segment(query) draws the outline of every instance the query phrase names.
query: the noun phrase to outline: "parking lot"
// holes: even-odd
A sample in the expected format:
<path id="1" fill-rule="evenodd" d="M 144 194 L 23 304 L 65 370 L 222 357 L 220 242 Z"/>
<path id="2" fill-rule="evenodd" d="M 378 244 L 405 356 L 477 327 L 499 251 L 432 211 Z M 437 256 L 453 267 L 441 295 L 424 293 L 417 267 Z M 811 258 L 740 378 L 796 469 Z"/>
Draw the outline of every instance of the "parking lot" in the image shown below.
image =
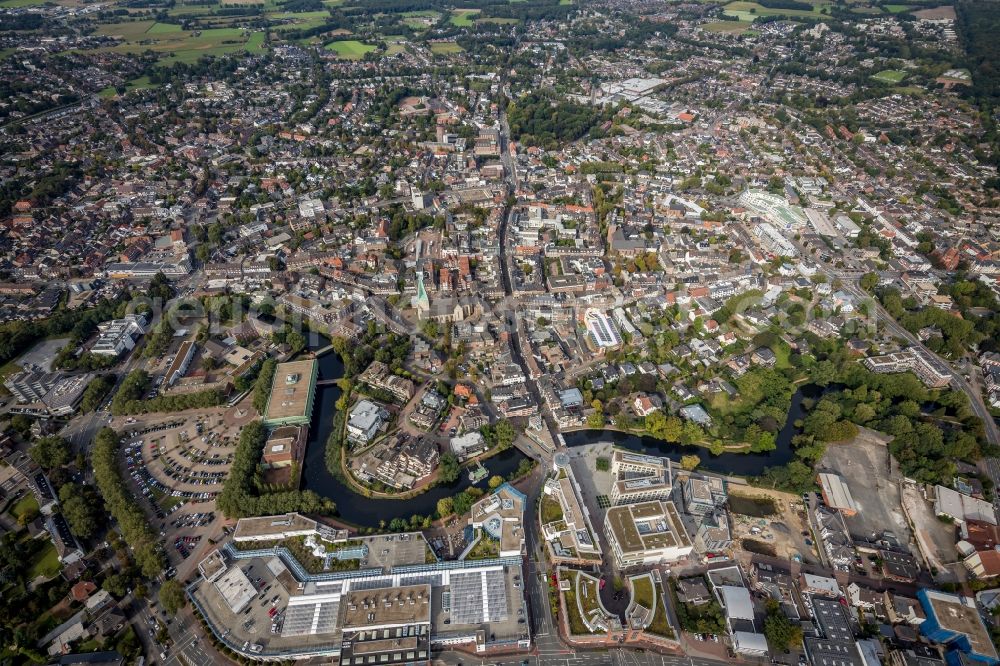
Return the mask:
<path id="1" fill-rule="evenodd" d="M 877 436 L 869 436 L 864 431 L 849 443 L 829 445 L 817 471 L 834 471 L 844 479 L 858 508 L 857 514 L 845 517 L 845 523 L 852 537 L 857 541 L 861 541 L 879 537 L 886 531 L 891 532 L 902 546 L 912 545 L 912 536 L 901 506 L 900 485 L 901 477 L 895 463 L 890 459 L 887 448 Z"/>
<path id="2" fill-rule="evenodd" d="M 125 419 L 118 427 L 125 434 L 123 452 L 126 471 L 138 494 L 142 496 L 165 549 L 180 578 L 186 577 L 222 531 L 222 516 L 215 510 L 214 499 L 219 492 L 231 465 L 240 426 L 233 424 L 227 409 L 214 409 L 187 416 L 166 416 Z"/>

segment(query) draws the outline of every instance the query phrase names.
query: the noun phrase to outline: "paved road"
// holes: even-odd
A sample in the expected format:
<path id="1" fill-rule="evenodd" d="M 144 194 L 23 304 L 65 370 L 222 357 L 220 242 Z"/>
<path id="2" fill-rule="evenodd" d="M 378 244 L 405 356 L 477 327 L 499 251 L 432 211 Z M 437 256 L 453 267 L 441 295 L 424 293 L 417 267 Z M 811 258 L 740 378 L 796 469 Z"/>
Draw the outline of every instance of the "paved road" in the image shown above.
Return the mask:
<path id="1" fill-rule="evenodd" d="M 659 654 L 648 650 L 618 649 L 591 651 L 576 651 L 564 649 L 561 653 L 535 654 L 527 656 L 489 657 L 472 657 L 466 654 L 454 652 L 445 652 L 438 655 L 432 663 L 439 666 L 455 666 L 459 664 L 466 666 L 519 666 L 526 661 L 531 666 L 632 666 L 718 666 L 732 662 L 719 661 L 696 657 Z"/>

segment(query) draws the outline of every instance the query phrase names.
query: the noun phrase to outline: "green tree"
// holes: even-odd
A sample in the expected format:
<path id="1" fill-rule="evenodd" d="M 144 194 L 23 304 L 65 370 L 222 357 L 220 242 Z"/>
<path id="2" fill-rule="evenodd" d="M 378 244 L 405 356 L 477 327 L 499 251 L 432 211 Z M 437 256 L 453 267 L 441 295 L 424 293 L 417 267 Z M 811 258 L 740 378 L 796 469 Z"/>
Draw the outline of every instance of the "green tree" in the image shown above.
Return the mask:
<path id="1" fill-rule="evenodd" d="M 441 455 L 439 462 L 439 480 L 446 485 L 451 484 L 458 480 L 460 473 L 460 466 L 457 457 L 451 452 Z"/>
<path id="2" fill-rule="evenodd" d="M 443 497 L 437 501 L 437 512 L 440 517 L 446 517 L 454 513 L 454 500 L 450 497 Z"/>
<path id="3" fill-rule="evenodd" d="M 488 484 L 491 489 L 495 489 L 504 483 L 503 477 L 499 475 L 494 475 L 489 479 Z"/>
<path id="4" fill-rule="evenodd" d="M 681 468 L 685 470 L 691 471 L 695 469 L 699 466 L 701 461 L 699 455 L 682 455 L 680 462 Z"/>
<path id="5" fill-rule="evenodd" d="M 56 436 L 47 436 L 37 439 L 29 451 L 31 458 L 40 466 L 48 470 L 65 465 L 72 459 L 72 453 L 69 443 L 63 438 Z"/>
<path id="6" fill-rule="evenodd" d="M 802 644 L 803 634 L 801 627 L 793 623 L 784 615 L 778 602 L 769 598 L 766 604 L 767 616 L 764 623 L 764 633 L 769 644 L 775 652 L 783 652 Z"/>
<path id="7" fill-rule="evenodd" d="M 186 605 L 186 595 L 183 587 L 177 580 L 167 580 L 161 587 L 159 593 L 159 600 L 163 608 L 169 615 L 173 616 Z"/>
<path id="8" fill-rule="evenodd" d="M 516 431 L 512 423 L 506 419 L 500 419 L 494 426 L 493 431 L 497 447 L 501 450 L 505 450 L 511 446 L 516 436 Z"/>

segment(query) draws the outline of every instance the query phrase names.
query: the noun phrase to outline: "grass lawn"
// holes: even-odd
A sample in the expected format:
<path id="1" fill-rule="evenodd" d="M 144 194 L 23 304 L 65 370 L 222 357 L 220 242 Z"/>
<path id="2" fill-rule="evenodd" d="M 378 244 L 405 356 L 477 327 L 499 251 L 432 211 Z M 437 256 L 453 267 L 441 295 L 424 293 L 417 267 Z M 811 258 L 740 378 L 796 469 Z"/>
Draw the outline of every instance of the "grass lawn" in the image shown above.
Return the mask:
<path id="1" fill-rule="evenodd" d="M 775 367 L 780 370 L 790 368 L 792 367 L 790 360 L 791 349 L 789 345 L 783 341 L 779 341 L 775 348 L 771 350 L 775 353 L 776 359 Z"/>
<path id="2" fill-rule="evenodd" d="M 4 381 L 12 375 L 22 370 L 21 366 L 17 364 L 16 359 L 13 359 L 0 366 L 0 382 Z M 5 393 L 9 393 L 5 388 L 4 389 Z M 12 48 L 10 52 L 14 52 Z"/>
<path id="3" fill-rule="evenodd" d="M 674 639 L 676 635 L 668 620 L 665 608 L 665 601 L 663 597 L 663 592 L 662 587 L 658 591 L 658 598 L 656 602 L 656 607 L 652 623 L 647 630 L 652 633 L 670 639 Z"/>
<path id="4" fill-rule="evenodd" d="M 585 578 L 579 577 L 579 584 L 580 606 L 584 616 L 588 618 L 595 613 L 600 613 L 601 609 L 599 601 L 599 588 L 597 583 Z"/>
<path id="5" fill-rule="evenodd" d="M 883 5 L 883 8 L 887 11 L 891 13 L 902 13 L 908 11 L 911 7 L 910 5 L 896 4 Z"/>
<path id="6" fill-rule="evenodd" d="M 655 600 L 653 590 L 653 586 L 650 577 L 646 576 L 643 576 L 632 579 L 633 593 L 633 601 L 647 609 L 652 609 Z"/>
<path id="7" fill-rule="evenodd" d="M 28 493 L 10 508 L 10 512 L 13 517 L 19 520 L 21 516 L 30 513 L 37 514 L 40 509 L 37 501 L 33 494 Z"/>
<path id="8" fill-rule="evenodd" d="M 884 70 L 870 77 L 873 79 L 884 83 L 893 84 L 898 84 L 907 76 L 906 72 L 899 70 Z"/>
<path id="9" fill-rule="evenodd" d="M 385 53 L 386 56 L 392 56 L 404 52 L 406 47 L 407 41 L 404 37 L 386 36 L 385 40 L 387 44 L 387 49 Z"/>
<path id="10" fill-rule="evenodd" d="M 50 578 L 58 574 L 61 568 L 56 549 L 51 540 L 47 540 L 44 547 L 30 567 L 28 574 L 28 579 L 31 580 L 39 576 Z"/>
<path id="11" fill-rule="evenodd" d="M 339 58 L 350 60 L 360 60 L 368 53 L 374 51 L 377 47 L 355 40 L 344 40 L 327 43 L 325 49 L 336 53 Z"/>
<path id="12" fill-rule="evenodd" d="M 430 45 L 432 53 L 439 55 L 445 55 L 461 53 L 465 50 L 455 42 L 437 42 Z"/>
<path id="13" fill-rule="evenodd" d="M 565 608 L 571 633 L 578 635 L 586 635 L 591 633 L 583 622 L 576 600 L 576 584 L 577 576 L 576 572 L 569 572 L 570 589 L 564 592 Z"/>
<path id="14" fill-rule="evenodd" d="M 479 9 L 456 9 L 452 11 L 452 15 L 450 21 L 454 26 L 461 27 L 470 27 L 474 25 L 473 17 L 482 11 Z"/>
<path id="15" fill-rule="evenodd" d="M 477 24 L 478 23 L 508 24 L 507 25 L 520 23 L 520 20 L 516 18 L 492 17 L 484 17 L 476 19 Z"/>
<path id="16" fill-rule="evenodd" d="M 480 539 L 466 557 L 467 560 L 479 560 L 495 558 L 499 556 L 499 542 L 483 534 Z"/>
<path id="17" fill-rule="evenodd" d="M 559 502 L 548 495 L 542 495 L 540 510 L 541 512 L 541 520 L 543 524 L 551 523 L 562 519 L 563 515 Z"/>

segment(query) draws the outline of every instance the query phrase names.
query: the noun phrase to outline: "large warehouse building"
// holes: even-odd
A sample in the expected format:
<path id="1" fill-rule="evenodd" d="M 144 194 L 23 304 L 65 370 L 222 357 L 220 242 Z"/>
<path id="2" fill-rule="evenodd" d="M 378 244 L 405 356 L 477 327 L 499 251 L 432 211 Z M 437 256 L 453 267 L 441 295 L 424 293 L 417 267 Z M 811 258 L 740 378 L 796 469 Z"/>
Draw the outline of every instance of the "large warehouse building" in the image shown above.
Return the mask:
<path id="1" fill-rule="evenodd" d="M 308 425 L 310 421 L 318 374 L 318 360 L 309 359 L 278 364 L 275 370 L 268 402 L 264 416 L 264 426 L 273 427 L 287 425 Z"/>
<path id="2" fill-rule="evenodd" d="M 281 516 L 241 519 L 234 533 L 234 540 L 207 557 L 201 570 L 203 577 L 188 587 L 188 593 L 218 639 L 243 656 L 258 661 L 288 661 L 302 658 L 331 657 L 334 664 L 429 664 L 431 650 L 453 645 L 481 653 L 493 649 L 524 649 L 531 646 L 527 606 L 523 595 L 522 556 L 518 555 L 481 560 L 437 561 L 421 533 L 349 538 L 345 531 L 332 529 L 295 513 Z M 267 599 L 277 593 L 273 615 Z M 269 633 L 262 623 L 272 624 Z M 265 600 L 263 607 L 253 599 Z"/>

